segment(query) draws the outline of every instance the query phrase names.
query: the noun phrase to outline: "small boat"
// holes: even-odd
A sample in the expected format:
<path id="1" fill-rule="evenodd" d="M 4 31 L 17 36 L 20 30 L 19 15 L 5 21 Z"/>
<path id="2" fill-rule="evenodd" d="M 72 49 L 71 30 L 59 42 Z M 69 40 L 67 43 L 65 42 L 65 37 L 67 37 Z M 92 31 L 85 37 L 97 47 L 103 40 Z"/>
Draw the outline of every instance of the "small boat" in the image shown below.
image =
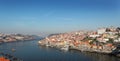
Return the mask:
<path id="1" fill-rule="evenodd" d="M 17 50 L 13 48 L 11 49 L 13 53 L 14 52 Z"/>
<path id="2" fill-rule="evenodd" d="M 40 44 L 43 42 L 39 41 L 37 42 Z"/>
<path id="3" fill-rule="evenodd" d="M 67 45 L 63 47 L 62 46 L 61 50 L 68 51 L 69 50 L 69 46 Z"/>

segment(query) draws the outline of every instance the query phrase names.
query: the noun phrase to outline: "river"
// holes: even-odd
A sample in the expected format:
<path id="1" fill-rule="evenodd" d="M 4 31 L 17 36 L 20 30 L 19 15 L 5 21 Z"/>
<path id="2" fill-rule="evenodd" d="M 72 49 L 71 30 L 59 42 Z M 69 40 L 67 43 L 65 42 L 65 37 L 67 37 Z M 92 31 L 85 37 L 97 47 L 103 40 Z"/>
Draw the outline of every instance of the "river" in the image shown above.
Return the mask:
<path id="1" fill-rule="evenodd" d="M 13 55 L 18 58 L 22 59 L 24 61 L 120 61 L 120 58 L 112 56 L 101 54 L 94 53 L 82 52 L 77 51 L 73 50 L 67 51 L 68 52 L 64 51 L 61 51 L 57 49 L 48 47 L 39 46 L 37 42 L 39 41 L 37 40 L 32 40 L 30 41 L 23 41 L 19 42 L 5 43 L 0 45 L 0 51 L 5 52 L 3 53 L 7 53 Z M 13 48 L 17 50 L 13 52 L 13 51 L 10 50 Z"/>

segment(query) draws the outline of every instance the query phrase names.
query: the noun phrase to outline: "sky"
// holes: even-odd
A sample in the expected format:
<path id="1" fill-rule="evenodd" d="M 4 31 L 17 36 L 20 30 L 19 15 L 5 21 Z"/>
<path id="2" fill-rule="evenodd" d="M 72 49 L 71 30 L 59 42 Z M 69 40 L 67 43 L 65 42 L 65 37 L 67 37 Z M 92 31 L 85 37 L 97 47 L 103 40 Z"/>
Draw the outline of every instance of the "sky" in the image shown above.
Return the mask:
<path id="1" fill-rule="evenodd" d="M 120 1 L 118 0 L 0 0 L 0 32 L 5 33 L 15 33 L 32 34 L 39 34 L 43 33 L 44 34 L 68 32 L 82 30 L 86 29 L 89 30 L 96 29 L 99 27 L 107 27 L 112 26 L 119 27 L 120 25 Z"/>

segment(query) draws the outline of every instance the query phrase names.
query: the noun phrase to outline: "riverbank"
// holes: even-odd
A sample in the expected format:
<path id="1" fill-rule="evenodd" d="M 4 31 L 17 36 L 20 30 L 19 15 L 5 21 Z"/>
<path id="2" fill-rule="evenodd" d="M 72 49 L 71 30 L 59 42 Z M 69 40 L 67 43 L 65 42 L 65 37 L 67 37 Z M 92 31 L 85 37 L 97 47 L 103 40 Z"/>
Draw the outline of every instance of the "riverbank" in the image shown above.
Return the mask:
<path id="1" fill-rule="evenodd" d="M 50 44 L 46 44 L 45 42 L 39 41 L 38 44 L 42 46 L 50 47 L 59 48 L 57 49 L 62 49 L 64 47 L 68 49 L 69 50 L 78 50 L 83 52 L 87 51 L 85 52 L 93 52 L 104 53 L 109 54 L 113 51 L 112 50 L 108 51 L 96 49 L 90 48 L 84 47 L 86 46 L 77 47 L 69 45 L 67 46 L 69 47 L 65 47 L 65 44 L 64 46 L 62 45 L 52 43 Z"/>
<path id="2" fill-rule="evenodd" d="M 23 61 L 23 60 L 16 57 L 10 54 L 6 54 L 2 52 L 0 52 L 0 56 L 1 60 L 6 61 Z"/>
<path id="3" fill-rule="evenodd" d="M 49 36 L 44 39 L 39 41 L 38 43 L 41 45 L 49 46 L 54 47 L 56 47 L 62 50 L 77 49 L 75 50 L 83 51 L 94 52 L 98 53 L 111 54 L 118 56 L 119 56 L 120 52 L 120 47 L 118 47 L 120 43 L 120 34 L 116 29 L 118 28 L 104 28 L 101 30 L 104 30 L 104 32 L 100 33 L 101 28 L 100 30 L 99 28 L 98 31 L 81 31 L 66 33 L 62 33 Z M 106 29 L 110 29 L 109 31 Z"/>
<path id="4" fill-rule="evenodd" d="M 120 58 L 113 56 L 102 54 L 93 53 L 85 52 L 81 52 L 78 50 L 79 51 L 73 50 L 65 51 L 58 49 L 60 48 L 51 47 L 41 46 L 37 44 L 38 42 L 38 40 L 35 40 L 31 41 L 25 41 L 21 42 L 5 43 L 0 45 L 0 51 L 1 51 L 7 54 L 13 55 L 13 56 L 23 60 L 24 61 L 36 61 L 34 60 L 41 61 L 119 61 L 120 59 Z M 14 52 L 11 51 L 12 47 L 13 48 L 17 50 Z"/>
<path id="5" fill-rule="evenodd" d="M 105 50 L 93 49 L 92 48 L 88 49 L 85 47 L 77 48 L 79 47 L 74 47 L 70 46 L 64 49 L 61 49 L 65 46 L 59 46 L 55 44 L 50 45 L 49 43 L 49 45 L 44 43 L 40 41 L 37 43 L 41 46 L 49 47 L 58 49 L 64 51 L 74 50 L 82 52 L 87 52 L 100 54 L 111 55 L 118 57 L 120 57 L 120 56 L 114 53 L 113 54 L 113 50 L 107 50 L 109 51 Z"/>
<path id="6" fill-rule="evenodd" d="M 38 36 L 33 35 L 29 35 L 17 34 L 4 34 L 0 33 L 0 44 L 5 43 L 11 42 L 24 41 L 33 40 L 38 38 Z M 40 37 L 39 36 L 39 38 L 40 38 Z"/>

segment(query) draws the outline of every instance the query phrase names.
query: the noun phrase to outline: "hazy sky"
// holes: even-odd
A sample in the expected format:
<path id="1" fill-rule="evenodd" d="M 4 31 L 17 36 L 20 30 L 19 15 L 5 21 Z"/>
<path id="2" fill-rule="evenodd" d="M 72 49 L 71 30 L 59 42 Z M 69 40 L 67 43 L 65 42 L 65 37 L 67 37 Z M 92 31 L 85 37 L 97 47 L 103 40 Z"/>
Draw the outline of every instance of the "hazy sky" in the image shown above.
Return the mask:
<path id="1" fill-rule="evenodd" d="M 95 29 L 99 27 L 107 27 L 112 25 L 113 26 L 120 26 L 120 1 L 118 0 L 0 0 L 0 32 L 9 33 L 24 33 L 33 34 L 46 33 L 50 33 L 75 31 L 83 29 Z"/>

